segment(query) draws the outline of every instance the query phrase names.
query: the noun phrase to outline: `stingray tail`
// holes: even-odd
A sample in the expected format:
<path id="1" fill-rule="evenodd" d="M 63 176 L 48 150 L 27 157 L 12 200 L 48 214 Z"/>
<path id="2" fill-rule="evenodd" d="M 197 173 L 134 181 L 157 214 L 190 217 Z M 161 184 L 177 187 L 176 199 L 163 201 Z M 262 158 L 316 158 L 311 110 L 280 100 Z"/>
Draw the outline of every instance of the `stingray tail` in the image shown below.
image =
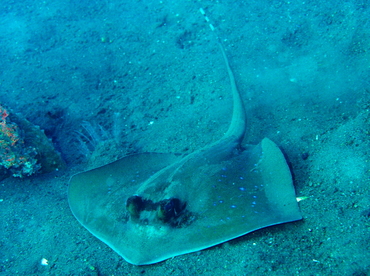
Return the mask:
<path id="1" fill-rule="evenodd" d="M 231 137 L 233 137 L 237 143 L 241 143 L 244 137 L 246 129 L 246 120 L 245 109 L 238 89 L 236 84 L 234 75 L 232 71 L 224 48 L 218 36 L 216 34 L 218 44 L 220 48 L 226 67 L 230 81 L 233 99 L 233 113 L 231 122 L 229 127 L 224 137 L 228 139 Z M 213 25 L 209 23 L 209 19 L 206 15 L 204 10 L 200 9 L 201 14 L 203 15 L 206 21 L 209 25 L 214 34 L 215 33 L 215 29 Z"/>

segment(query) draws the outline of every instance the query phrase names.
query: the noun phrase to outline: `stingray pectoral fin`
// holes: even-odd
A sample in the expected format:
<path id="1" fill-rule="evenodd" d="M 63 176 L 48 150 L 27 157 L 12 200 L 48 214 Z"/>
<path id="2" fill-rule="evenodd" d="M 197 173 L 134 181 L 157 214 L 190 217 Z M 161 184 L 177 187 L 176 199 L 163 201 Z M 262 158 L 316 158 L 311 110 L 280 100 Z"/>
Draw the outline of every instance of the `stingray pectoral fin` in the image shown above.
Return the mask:
<path id="1" fill-rule="evenodd" d="M 138 188 L 143 182 L 162 169 L 182 158 L 180 154 L 164 153 L 142 153 L 127 156 L 114 162 L 101 167 L 74 175 L 71 179 L 68 190 L 68 199 L 70 207 L 77 220 L 92 233 L 99 237 L 99 233 L 104 232 L 99 230 L 102 226 L 102 221 L 107 222 L 108 217 L 116 219 L 118 215 L 113 212 L 109 213 L 113 206 L 118 205 L 122 205 L 121 210 L 125 210 L 128 197 L 134 195 Z"/>
<path id="2" fill-rule="evenodd" d="M 261 177 L 265 186 L 265 193 L 271 207 L 276 210 L 277 217 L 281 217 L 283 223 L 284 222 L 298 220 L 302 218 L 296 199 L 295 191 L 290 170 L 283 154 L 274 142 L 267 138 L 264 138 L 261 143 L 262 151 L 262 157 L 259 165 L 261 172 Z"/>

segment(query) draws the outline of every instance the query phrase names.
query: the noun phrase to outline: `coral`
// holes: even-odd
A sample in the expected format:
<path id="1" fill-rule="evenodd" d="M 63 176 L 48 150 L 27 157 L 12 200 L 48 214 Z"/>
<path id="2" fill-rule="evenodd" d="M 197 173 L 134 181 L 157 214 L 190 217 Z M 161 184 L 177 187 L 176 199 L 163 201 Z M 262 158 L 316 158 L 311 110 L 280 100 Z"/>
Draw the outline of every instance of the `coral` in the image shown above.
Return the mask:
<path id="1" fill-rule="evenodd" d="M 51 144 L 42 131 L 34 126 L 29 122 L 14 114 L 9 113 L 7 109 L 0 105 L 0 176 L 4 177 L 10 174 L 15 177 L 20 177 L 29 176 L 37 172 L 49 172 L 62 166 L 63 163 L 60 157 L 54 150 Z"/>
<path id="2" fill-rule="evenodd" d="M 37 161 L 34 157 L 36 156 L 36 152 L 34 148 L 24 147 L 24 142 L 20 134 L 19 129 L 16 123 L 10 122 L 9 117 L 9 113 L 4 107 L 0 106 L 0 115 L 1 119 L 0 124 L 0 165 L 11 173 L 14 177 L 21 177 L 32 174 L 38 170 L 39 166 L 36 165 Z"/>

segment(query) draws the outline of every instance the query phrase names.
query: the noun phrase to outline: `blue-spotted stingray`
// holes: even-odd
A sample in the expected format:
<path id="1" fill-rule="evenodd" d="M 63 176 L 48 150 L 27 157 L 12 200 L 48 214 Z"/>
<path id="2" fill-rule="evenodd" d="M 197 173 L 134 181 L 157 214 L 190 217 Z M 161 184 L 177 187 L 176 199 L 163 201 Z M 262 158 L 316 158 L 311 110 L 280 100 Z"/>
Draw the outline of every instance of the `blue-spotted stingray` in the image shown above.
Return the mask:
<path id="1" fill-rule="evenodd" d="M 296 198 L 290 171 L 282 152 L 271 140 L 265 138 L 257 145 L 241 145 L 246 129 L 246 119 L 244 107 L 229 62 L 222 44 L 218 42 L 230 80 L 233 100 L 233 112 L 230 125 L 225 135 L 217 141 L 188 155 L 172 153 L 142 153 L 127 156 L 119 160 L 101 167 L 74 175 L 70 181 L 68 195 L 70 207 L 75 217 L 85 228 L 124 258 L 127 262 L 137 265 L 153 264 L 178 255 L 198 251 L 225 242 L 261 228 L 278 224 L 302 219 Z"/>

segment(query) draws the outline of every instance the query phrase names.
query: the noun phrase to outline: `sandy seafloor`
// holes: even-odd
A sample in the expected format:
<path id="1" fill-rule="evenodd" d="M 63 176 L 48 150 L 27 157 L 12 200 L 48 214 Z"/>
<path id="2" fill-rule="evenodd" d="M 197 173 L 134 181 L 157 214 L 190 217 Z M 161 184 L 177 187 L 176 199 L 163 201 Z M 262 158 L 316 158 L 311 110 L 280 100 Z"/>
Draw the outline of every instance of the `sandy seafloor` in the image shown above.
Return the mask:
<path id="1" fill-rule="evenodd" d="M 9 178 L 1 182 L 0 275 L 356 275 L 370 275 L 370 138 L 370 2 L 365 0 L 332 1 L 230 1 L 167 1 L 70 0 L 66 1 L 2 0 L 0 6 L 0 102 L 44 129 L 67 164 L 67 169 L 55 173 L 24 178 Z M 131 153 L 140 152 L 190 152 L 220 138 L 228 127 L 232 107 L 229 82 L 220 51 L 209 28 L 198 10 L 201 6 L 206 10 L 222 39 L 247 110 L 249 124 L 244 143 L 256 144 L 266 136 L 278 144 L 285 154 L 292 169 L 297 196 L 309 197 L 300 203 L 304 220 L 266 228 L 209 249 L 176 257 L 157 264 L 146 266 L 132 266 L 82 227 L 73 216 L 68 206 L 67 189 L 70 176 L 89 168 L 105 164 Z M 83 124 L 96 128 L 99 139 L 95 144 L 85 145 L 77 140 Z M 49 260 L 47 267 L 40 264 L 41 258 Z"/>

